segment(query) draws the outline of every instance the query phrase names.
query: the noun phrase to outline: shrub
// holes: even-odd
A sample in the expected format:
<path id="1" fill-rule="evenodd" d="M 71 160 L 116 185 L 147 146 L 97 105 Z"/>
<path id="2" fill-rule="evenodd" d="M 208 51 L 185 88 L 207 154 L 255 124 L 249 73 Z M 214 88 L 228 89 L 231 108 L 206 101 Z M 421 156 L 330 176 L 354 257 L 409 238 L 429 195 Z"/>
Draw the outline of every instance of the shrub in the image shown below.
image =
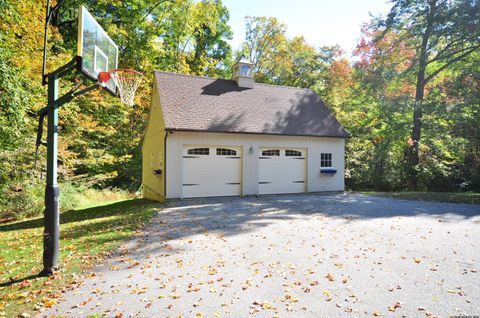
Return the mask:
<path id="1" fill-rule="evenodd" d="M 44 192 L 45 187 L 44 180 L 35 179 L 29 183 L 13 186 L 7 186 L 0 189 L 0 220 L 11 219 L 20 219 L 38 216 L 42 215 L 44 208 Z M 101 190 L 88 188 L 81 184 L 67 182 L 59 185 L 60 189 L 60 208 L 62 212 L 82 207 L 85 207 L 103 202 L 116 201 L 132 197 L 135 195 L 126 191 L 117 189 L 105 189 Z"/>

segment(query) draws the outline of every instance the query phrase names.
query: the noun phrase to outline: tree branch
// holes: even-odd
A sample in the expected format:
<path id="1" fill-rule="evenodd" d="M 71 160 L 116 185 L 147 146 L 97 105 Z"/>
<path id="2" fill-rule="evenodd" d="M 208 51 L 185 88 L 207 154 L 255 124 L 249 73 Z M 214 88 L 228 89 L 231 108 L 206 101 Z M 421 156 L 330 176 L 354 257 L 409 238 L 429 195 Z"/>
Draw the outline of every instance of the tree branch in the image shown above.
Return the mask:
<path id="1" fill-rule="evenodd" d="M 462 49 L 443 57 L 441 55 L 444 53 L 455 44 L 459 42 L 463 41 L 463 39 L 458 39 L 449 43 L 435 55 L 435 57 L 428 61 L 427 64 L 429 64 L 433 62 L 444 58 L 448 58 L 457 54 L 468 49 Z"/>
<path id="2" fill-rule="evenodd" d="M 472 47 L 471 46 L 469 50 L 465 52 L 460 55 L 449 61 L 445 64 L 439 68 L 431 74 L 424 80 L 425 84 L 441 72 L 445 69 L 453 64 L 458 61 L 464 58 L 473 52 L 477 49 L 480 48 L 480 44 L 476 46 Z"/>
<path id="3" fill-rule="evenodd" d="M 157 7 L 166 2 L 174 2 L 171 0 L 162 0 L 160 1 L 155 4 L 149 9 L 148 10 L 143 17 L 142 20 L 149 16 Z"/>

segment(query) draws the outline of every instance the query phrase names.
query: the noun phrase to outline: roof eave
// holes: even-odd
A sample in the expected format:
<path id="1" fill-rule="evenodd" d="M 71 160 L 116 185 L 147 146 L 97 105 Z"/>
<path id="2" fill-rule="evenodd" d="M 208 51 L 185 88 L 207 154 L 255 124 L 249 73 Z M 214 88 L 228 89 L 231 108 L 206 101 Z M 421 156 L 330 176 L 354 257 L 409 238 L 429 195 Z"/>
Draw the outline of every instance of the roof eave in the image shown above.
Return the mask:
<path id="1" fill-rule="evenodd" d="M 348 133 L 344 136 L 336 135 L 322 135 L 300 134 L 288 134 L 278 133 L 258 132 L 236 131 L 216 131 L 196 129 L 178 128 L 166 127 L 165 130 L 168 131 L 177 131 L 192 132 L 215 133 L 238 134 L 258 135 L 281 136 L 305 137 L 314 137 L 337 138 L 342 138 L 344 139 L 352 137 Z"/>

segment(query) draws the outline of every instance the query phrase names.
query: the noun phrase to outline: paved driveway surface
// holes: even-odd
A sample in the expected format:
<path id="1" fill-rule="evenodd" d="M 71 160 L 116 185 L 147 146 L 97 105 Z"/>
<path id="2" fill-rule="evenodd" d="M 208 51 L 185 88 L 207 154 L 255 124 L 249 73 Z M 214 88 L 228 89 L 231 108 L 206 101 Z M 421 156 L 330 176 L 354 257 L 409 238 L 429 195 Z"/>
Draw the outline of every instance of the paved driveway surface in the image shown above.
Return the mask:
<path id="1" fill-rule="evenodd" d="M 185 200 L 171 203 L 157 214 L 152 223 L 142 234 L 124 246 L 118 254 L 96 269 L 96 277 L 86 279 L 83 286 L 67 293 L 60 304 L 41 315 L 62 315 L 74 317 L 93 315 L 112 317 L 202 317 L 368 317 L 376 316 L 409 317 L 447 317 L 451 315 L 480 315 L 480 205 L 415 202 L 350 194 L 329 195 L 292 195 L 251 198 Z"/>

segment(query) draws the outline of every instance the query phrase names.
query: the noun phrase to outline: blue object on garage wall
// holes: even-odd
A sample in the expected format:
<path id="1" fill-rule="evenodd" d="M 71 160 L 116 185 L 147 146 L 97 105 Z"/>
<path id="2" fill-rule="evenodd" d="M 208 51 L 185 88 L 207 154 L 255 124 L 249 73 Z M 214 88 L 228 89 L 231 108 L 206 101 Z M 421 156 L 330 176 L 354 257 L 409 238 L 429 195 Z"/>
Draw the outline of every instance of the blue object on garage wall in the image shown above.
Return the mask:
<path id="1" fill-rule="evenodd" d="M 333 168 L 321 168 L 320 171 L 322 174 L 336 174 L 337 172 L 337 170 Z"/>

